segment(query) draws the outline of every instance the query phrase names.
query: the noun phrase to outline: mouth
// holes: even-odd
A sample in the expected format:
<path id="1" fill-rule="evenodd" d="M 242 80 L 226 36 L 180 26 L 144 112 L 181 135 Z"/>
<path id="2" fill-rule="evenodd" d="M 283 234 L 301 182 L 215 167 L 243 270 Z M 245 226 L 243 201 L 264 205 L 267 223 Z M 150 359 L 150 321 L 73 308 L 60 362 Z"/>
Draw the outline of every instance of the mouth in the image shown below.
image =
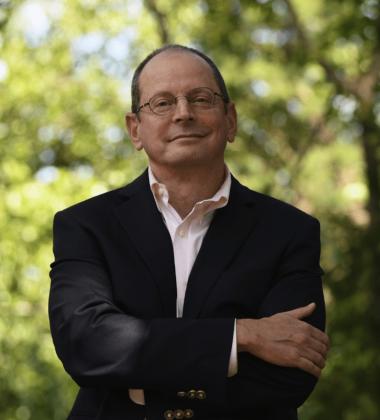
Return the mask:
<path id="1" fill-rule="evenodd" d="M 173 141 L 178 139 L 187 138 L 201 138 L 205 136 L 207 134 L 199 133 L 182 133 L 184 134 L 179 134 L 173 137 L 172 137 L 170 141 Z"/>

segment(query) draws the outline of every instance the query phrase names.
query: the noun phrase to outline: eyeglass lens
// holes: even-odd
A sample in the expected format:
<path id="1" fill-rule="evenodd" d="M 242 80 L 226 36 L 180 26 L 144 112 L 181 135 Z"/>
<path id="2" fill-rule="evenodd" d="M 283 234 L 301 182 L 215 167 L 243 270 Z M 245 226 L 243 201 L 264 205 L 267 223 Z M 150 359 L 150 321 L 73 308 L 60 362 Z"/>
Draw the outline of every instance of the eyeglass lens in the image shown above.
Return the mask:
<path id="1" fill-rule="evenodd" d="M 187 95 L 181 95 L 176 97 L 169 93 L 161 93 L 154 96 L 149 100 L 149 105 L 153 113 L 160 115 L 169 113 L 174 110 L 177 102 L 178 98 L 186 98 L 189 104 L 192 108 L 201 109 L 207 109 L 211 108 L 214 104 L 215 100 L 215 93 L 211 89 L 205 88 L 196 88 L 188 93 Z"/>

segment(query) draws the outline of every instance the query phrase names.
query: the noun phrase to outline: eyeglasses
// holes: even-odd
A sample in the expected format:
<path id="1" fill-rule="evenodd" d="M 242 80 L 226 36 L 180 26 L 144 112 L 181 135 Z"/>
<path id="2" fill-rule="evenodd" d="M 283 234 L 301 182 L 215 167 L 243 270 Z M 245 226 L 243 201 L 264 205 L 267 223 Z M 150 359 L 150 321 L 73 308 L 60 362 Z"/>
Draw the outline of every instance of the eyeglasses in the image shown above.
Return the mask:
<path id="1" fill-rule="evenodd" d="M 192 90 L 185 95 L 175 96 L 166 92 L 156 94 L 147 102 L 142 105 L 137 109 L 136 114 L 140 112 L 143 108 L 148 106 L 152 113 L 156 115 L 163 116 L 168 115 L 175 110 L 178 98 L 185 98 L 190 106 L 194 110 L 206 110 L 214 108 L 217 96 L 221 98 L 226 102 L 222 95 L 206 87 L 200 87 Z"/>

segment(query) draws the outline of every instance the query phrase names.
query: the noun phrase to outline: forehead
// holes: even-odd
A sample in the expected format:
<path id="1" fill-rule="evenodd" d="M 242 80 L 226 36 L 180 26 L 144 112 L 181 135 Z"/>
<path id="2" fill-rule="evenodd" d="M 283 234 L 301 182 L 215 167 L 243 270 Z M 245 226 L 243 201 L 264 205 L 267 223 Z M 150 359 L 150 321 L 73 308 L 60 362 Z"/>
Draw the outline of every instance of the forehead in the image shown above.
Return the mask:
<path id="1" fill-rule="evenodd" d="M 192 53 L 179 51 L 166 51 L 154 57 L 147 63 L 142 72 L 139 79 L 139 86 L 141 97 L 151 96 L 158 92 L 167 91 L 176 94 L 180 94 L 197 87 L 205 86 L 214 90 L 218 88 L 214 75 L 208 63 L 200 57 Z"/>

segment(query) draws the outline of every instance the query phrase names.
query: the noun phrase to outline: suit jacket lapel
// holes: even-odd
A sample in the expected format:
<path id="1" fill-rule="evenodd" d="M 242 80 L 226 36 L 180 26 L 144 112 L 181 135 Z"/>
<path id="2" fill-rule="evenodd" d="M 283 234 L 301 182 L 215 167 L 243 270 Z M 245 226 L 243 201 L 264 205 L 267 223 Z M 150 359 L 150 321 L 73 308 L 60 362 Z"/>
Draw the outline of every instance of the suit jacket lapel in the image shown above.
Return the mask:
<path id="1" fill-rule="evenodd" d="M 226 206 L 216 211 L 213 220 L 205 237 L 189 278 L 185 297 L 183 317 L 194 318 L 198 316 L 207 297 L 213 286 L 224 269 L 229 265 L 251 231 L 255 222 L 252 209 L 253 201 L 253 194 L 246 188 L 241 186 L 233 177 L 229 202 Z"/>
<path id="2" fill-rule="evenodd" d="M 127 234 L 137 249 L 141 257 L 144 261 L 156 283 L 161 299 L 163 306 L 163 314 L 168 317 L 176 317 L 176 286 L 175 271 L 173 251 L 170 235 L 162 219 L 161 213 L 158 210 L 149 186 L 147 171 L 145 173 L 122 190 L 122 193 L 125 197 L 122 204 L 115 208 L 116 214 Z M 148 289 L 146 293 L 152 293 Z"/>

